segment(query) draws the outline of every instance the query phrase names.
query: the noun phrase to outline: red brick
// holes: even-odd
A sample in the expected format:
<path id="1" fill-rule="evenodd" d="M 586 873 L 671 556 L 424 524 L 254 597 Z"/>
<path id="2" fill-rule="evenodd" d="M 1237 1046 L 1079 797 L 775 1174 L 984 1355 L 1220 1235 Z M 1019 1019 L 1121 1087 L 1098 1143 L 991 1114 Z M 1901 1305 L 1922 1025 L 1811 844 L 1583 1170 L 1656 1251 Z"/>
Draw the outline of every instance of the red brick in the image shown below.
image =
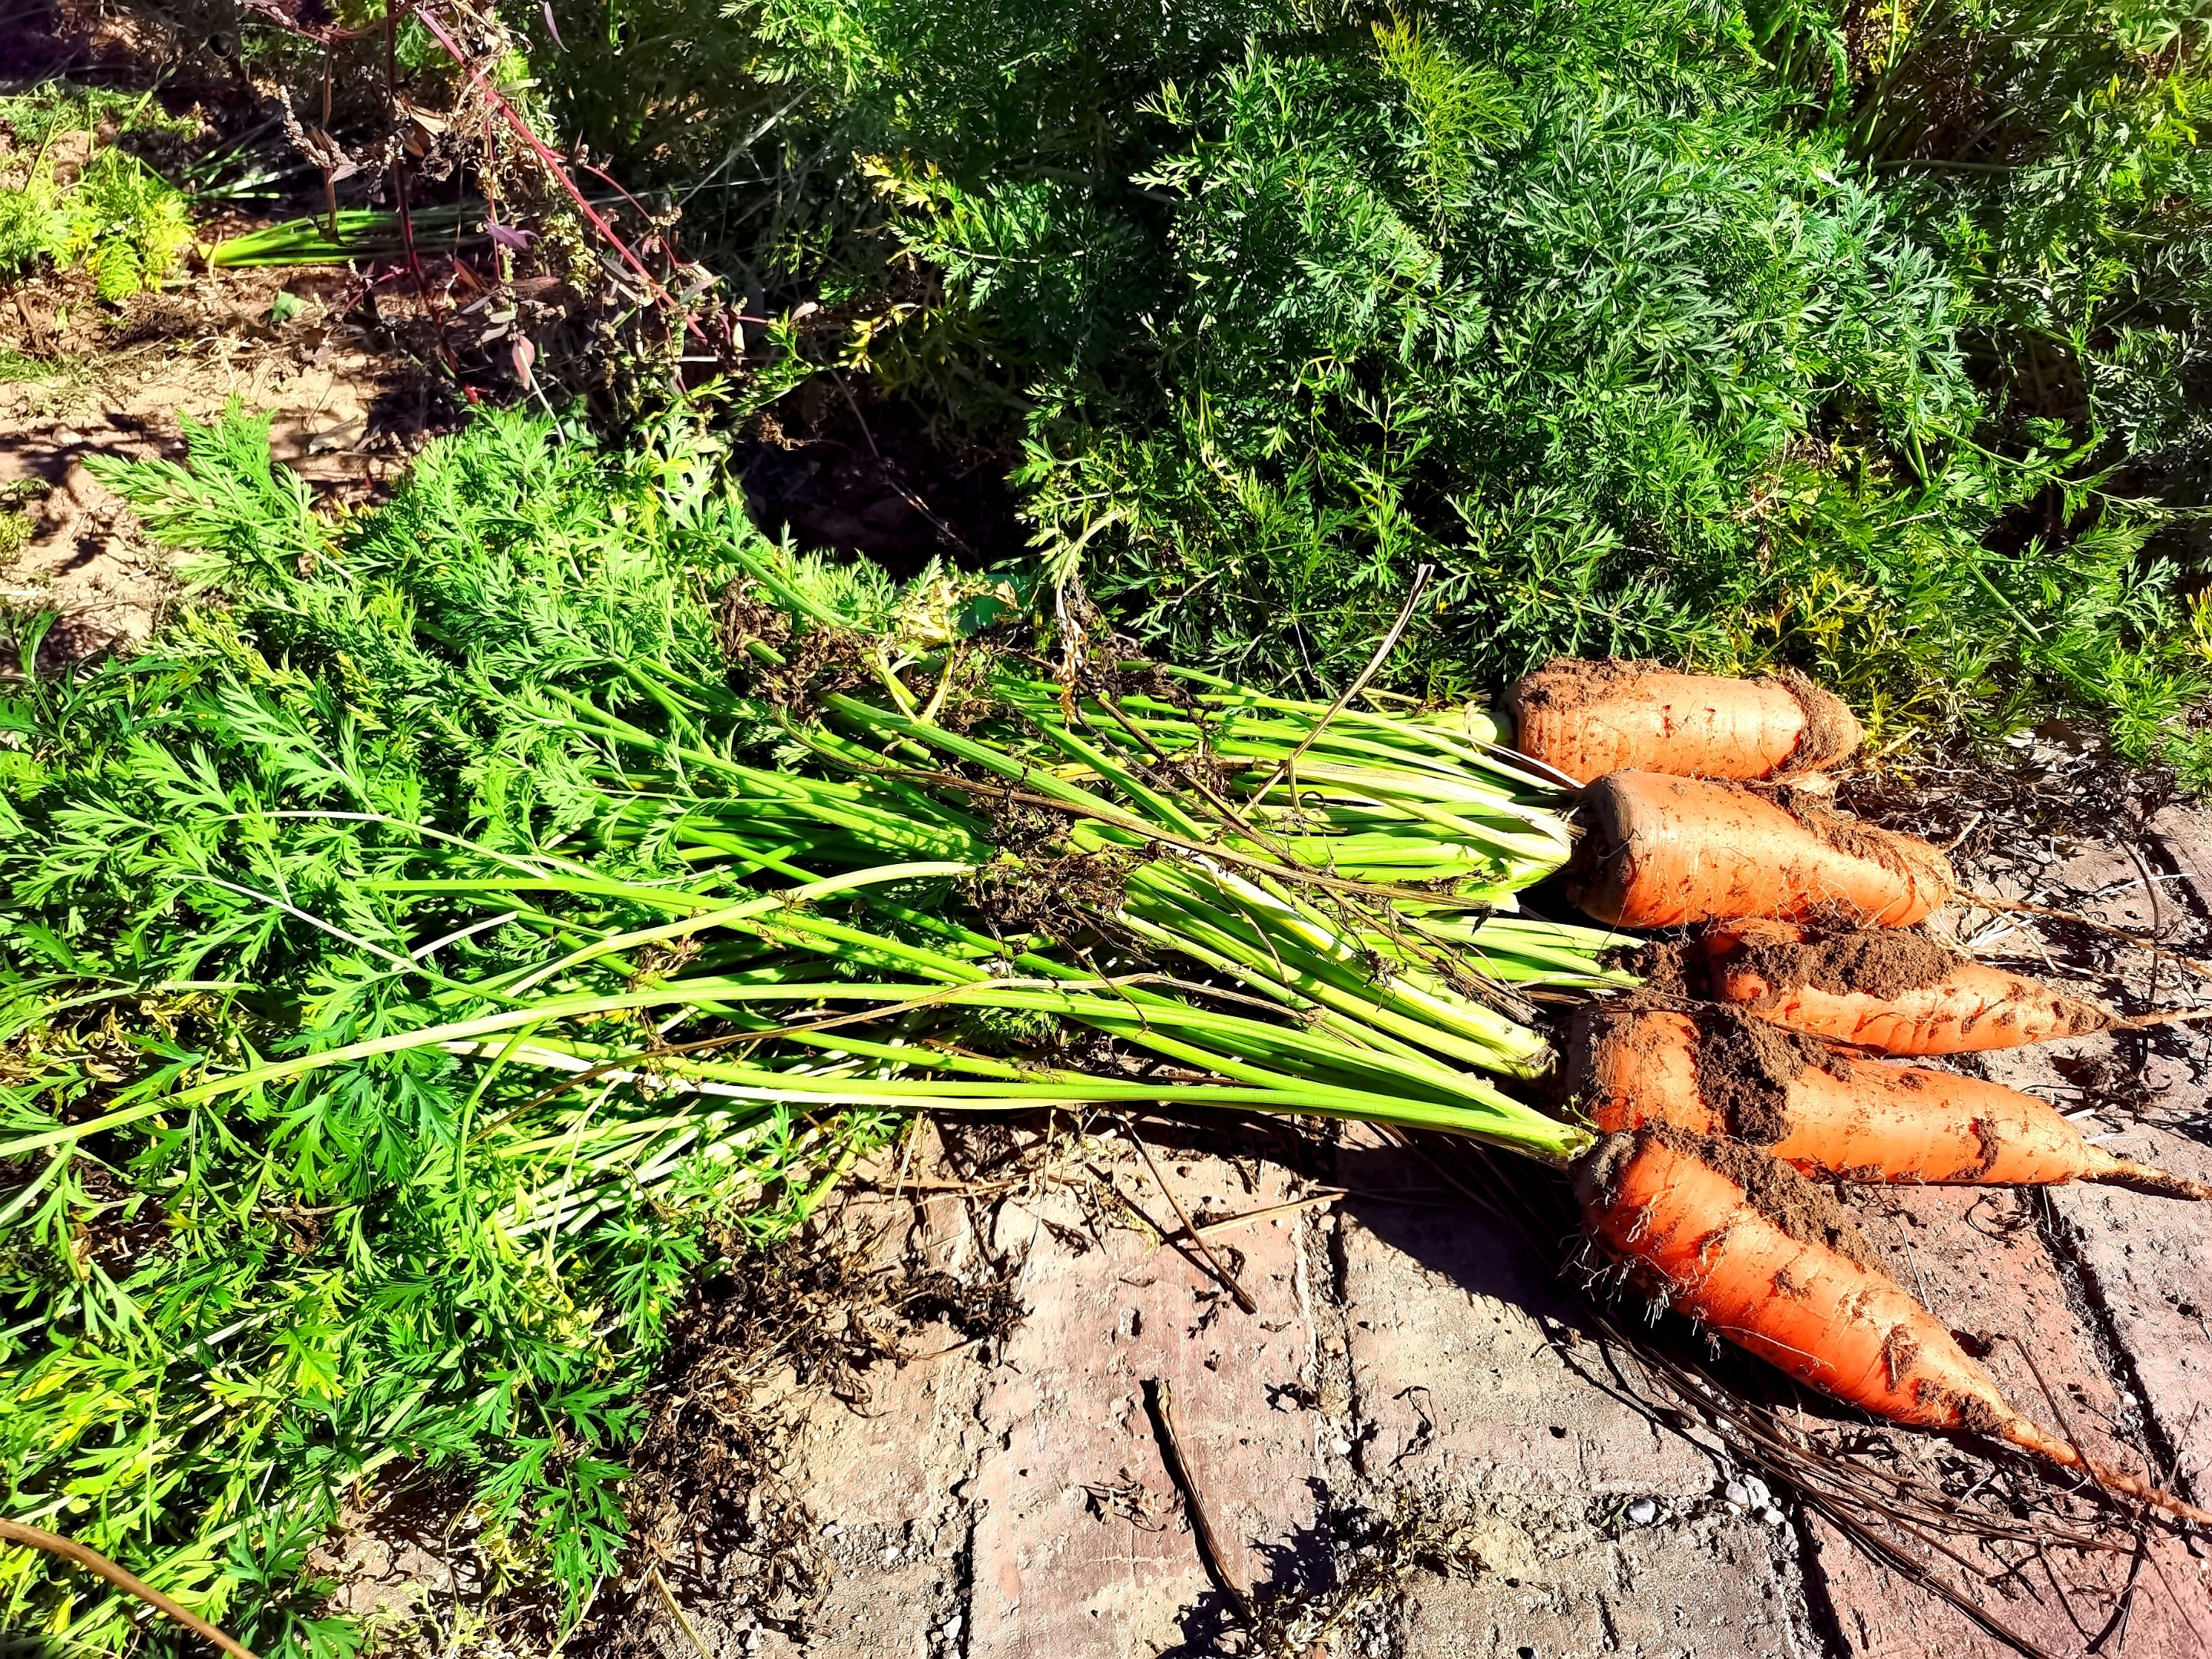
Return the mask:
<path id="1" fill-rule="evenodd" d="M 1324 1476 L 1313 1413 L 1271 1407 L 1268 1385 L 1309 1383 L 1316 1354 L 1298 1243 L 1306 1217 L 1255 1224 L 1226 1239 L 1243 1254 L 1240 1280 L 1260 1310 L 1244 1316 L 1186 1255 L 1128 1231 L 1106 1231 L 1101 1247 L 1074 1255 L 1035 1218 L 1009 1209 L 1000 1244 L 1032 1249 L 1023 1294 L 1031 1310 L 986 1385 L 978 1413 L 997 1443 L 986 1450 L 975 1484 L 969 1659 L 1071 1659 L 1162 1651 L 1182 1638 L 1185 1616 L 1212 1593 L 1145 1407 L 1144 1384 L 1163 1377 L 1171 1383 L 1177 1437 L 1240 1589 L 1261 1585 L 1314 1517 L 1314 1484 Z M 1272 1170 L 1261 1191 L 1247 1194 L 1227 1166 L 1204 1159 L 1164 1166 L 1187 1207 L 1222 1212 L 1280 1201 L 1284 1175 Z M 1090 1494 L 1128 1480 L 1146 1488 L 1157 1511 L 1153 1528 L 1094 1510 Z M 1176 1224 L 1155 1188 L 1127 1178 L 1123 1188 L 1167 1231 Z M 1070 1228 L 1082 1220 L 1072 1201 L 1052 1199 L 1043 1216 Z"/>

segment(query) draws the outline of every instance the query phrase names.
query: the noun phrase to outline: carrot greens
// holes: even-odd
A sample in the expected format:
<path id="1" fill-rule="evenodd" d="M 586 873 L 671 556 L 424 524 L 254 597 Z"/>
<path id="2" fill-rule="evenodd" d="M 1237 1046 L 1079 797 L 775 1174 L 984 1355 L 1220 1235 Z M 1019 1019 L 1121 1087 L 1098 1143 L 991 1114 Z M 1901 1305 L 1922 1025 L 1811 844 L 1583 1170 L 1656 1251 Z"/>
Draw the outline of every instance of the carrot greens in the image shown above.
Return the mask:
<path id="1" fill-rule="evenodd" d="M 1598 961 L 1611 935 L 1517 913 L 1515 896 L 1570 852 L 1553 789 L 1500 753 L 1484 714 L 1338 710 L 1133 661 L 1104 640 L 1033 637 L 1013 590 L 932 571 L 906 588 L 770 547 L 678 434 L 627 459 L 541 421 L 492 414 L 426 454 L 387 506 L 333 523 L 268 456 L 265 426 L 237 416 L 191 434 L 191 460 L 107 470 L 204 592 L 141 656 L 18 689 L 0 726 L 0 1172 L 4 1383 L 19 1405 L 0 1454 L 19 1516 L 79 1537 L 260 1650 L 343 1651 L 349 1629 L 321 1613 L 304 1553 L 362 1483 L 404 1478 L 462 1492 L 498 1557 L 573 1613 L 621 1548 L 620 1455 L 671 1309 L 701 1263 L 787 1232 L 916 1110 L 1264 1110 L 1448 1128 L 1562 1162 L 1589 1139 L 1498 1086 L 1547 1063 L 1531 1000 L 1626 980 Z M 82 1593 L 20 1555 L 1 1589 L 10 1620 L 112 1649 L 129 1638 L 131 1608 Z"/>

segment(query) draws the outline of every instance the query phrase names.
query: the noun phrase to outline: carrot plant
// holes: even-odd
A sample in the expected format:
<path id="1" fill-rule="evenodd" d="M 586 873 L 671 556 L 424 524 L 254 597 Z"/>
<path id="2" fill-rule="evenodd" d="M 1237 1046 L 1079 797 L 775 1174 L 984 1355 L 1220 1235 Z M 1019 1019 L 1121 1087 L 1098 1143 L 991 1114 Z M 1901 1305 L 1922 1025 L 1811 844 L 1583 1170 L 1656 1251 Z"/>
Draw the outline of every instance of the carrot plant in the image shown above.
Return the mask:
<path id="1" fill-rule="evenodd" d="M 161 286 L 191 240 L 186 198 L 143 159 L 116 142 L 136 135 L 174 137 L 197 131 L 197 120 L 170 118 L 150 98 L 49 82 L 0 100 L 0 279 L 34 273 L 51 265 L 82 267 L 94 277 L 100 297 L 112 301 Z"/>
<path id="2" fill-rule="evenodd" d="M 447 1495 L 517 1581 L 547 1584 L 561 1623 L 617 1561 L 622 1447 L 670 1308 L 698 1263 L 788 1231 L 852 1161 L 917 1109 L 1259 1109 L 1450 1128 L 1563 1160 L 1589 1137 L 1514 1100 L 1492 1079 L 1540 1069 L 1528 999 L 1623 979 L 1595 961 L 1608 935 L 1515 915 L 1513 895 L 1566 856 L 1550 788 L 1495 751 L 1485 716 L 1346 712 L 1103 659 L 1069 685 L 1007 646 L 1012 590 L 932 577 L 910 589 L 769 547 L 680 437 L 625 457 L 539 421 L 491 416 L 428 453 L 389 505 L 334 524 L 268 455 L 266 424 L 237 416 L 191 433 L 190 459 L 105 467 L 199 595 L 143 655 L 21 689 L 7 707 L 0 884 L 7 933 L 0 1143 L 10 1429 L 0 1449 L 11 1514 L 88 1541 L 264 1650 L 345 1647 L 302 1563 L 348 1495 L 400 1479 Z M 132 1609 L 80 1594 L 21 1553 L 7 1563 L 10 1621 L 124 1645 Z"/>

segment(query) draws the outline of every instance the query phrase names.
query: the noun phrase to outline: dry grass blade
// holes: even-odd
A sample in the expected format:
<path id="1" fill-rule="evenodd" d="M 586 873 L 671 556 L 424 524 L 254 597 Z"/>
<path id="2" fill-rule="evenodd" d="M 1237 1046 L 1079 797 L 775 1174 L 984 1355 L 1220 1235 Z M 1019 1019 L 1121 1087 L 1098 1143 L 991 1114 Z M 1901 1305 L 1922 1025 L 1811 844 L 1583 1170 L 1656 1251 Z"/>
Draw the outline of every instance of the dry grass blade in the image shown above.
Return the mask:
<path id="1" fill-rule="evenodd" d="M 1194 1243 L 1217 1276 L 1247 1316 L 1256 1316 L 1257 1306 L 1226 1265 L 1223 1263 L 1162 1175 L 1147 1146 L 1131 1125 L 1124 1125 L 1126 1133 L 1139 1152 L 1153 1180 L 1176 1214 L 1186 1236 Z"/>
<path id="2" fill-rule="evenodd" d="M 1201 1239 L 1212 1238 L 1264 1220 L 1272 1220 L 1336 1203 L 1347 1194 L 1342 1190 L 1333 1189 L 1311 1194 L 1291 1201 L 1262 1207 L 1206 1224 L 1198 1228 L 1194 1236 Z"/>
<path id="3" fill-rule="evenodd" d="M 714 1651 L 702 1639 L 659 1572 L 658 1565 L 648 1567 L 647 1577 L 685 1638 L 702 1659 L 716 1659 Z"/>

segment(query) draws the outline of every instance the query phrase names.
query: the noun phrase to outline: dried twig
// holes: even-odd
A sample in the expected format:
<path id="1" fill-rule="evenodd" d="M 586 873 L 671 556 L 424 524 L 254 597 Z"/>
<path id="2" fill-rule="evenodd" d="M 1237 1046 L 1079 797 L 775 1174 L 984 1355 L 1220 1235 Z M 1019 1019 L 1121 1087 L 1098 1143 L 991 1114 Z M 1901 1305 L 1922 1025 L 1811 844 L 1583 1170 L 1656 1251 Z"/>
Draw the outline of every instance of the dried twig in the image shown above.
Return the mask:
<path id="1" fill-rule="evenodd" d="M 1171 1382 L 1162 1377 L 1146 1382 L 1146 1403 L 1152 1413 L 1167 1472 L 1182 1494 L 1192 1523 L 1193 1532 L 1202 1561 L 1217 1588 L 1230 1600 L 1240 1621 L 1249 1624 L 1252 1615 L 1249 1600 L 1227 1573 L 1224 1557 L 1203 1503 L 1182 1455 L 1173 1421 Z"/>
<path id="2" fill-rule="evenodd" d="M 1185 1235 L 1192 1239 L 1224 1285 L 1228 1289 L 1241 1310 L 1249 1316 L 1257 1315 L 1257 1306 L 1236 1278 L 1222 1262 L 1161 1174 L 1148 1148 L 1131 1124 L 1124 1123 L 1124 1131 L 1139 1152 L 1154 1181 L 1181 1222 Z"/>
<path id="3" fill-rule="evenodd" d="M 653 275 L 624 239 L 599 215 L 576 185 L 560 156 L 538 137 L 531 126 L 481 72 L 451 33 L 426 9 L 416 15 L 487 102 L 487 106 L 517 135 L 572 201 L 581 216 L 645 284 L 649 295 L 666 307 L 679 309 L 674 298 Z M 686 316 L 686 325 L 696 331 L 696 325 Z"/>
<path id="4" fill-rule="evenodd" d="M 1296 1200 L 1263 1207 L 1211 1223 L 1198 1228 L 1194 1236 L 1202 1241 L 1261 1221 L 1272 1219 L 1335 1203 L 1348 1194 L 1343 1190 L 1334 1189 L 1314 1194 Z"/>
<path id="5" fill-rule="evenodd" d="M 147 1603 L 173 1621 L 238 1659 L 258 1659 L 249 1649 L 97 1552 L 65 1536 L 0 1518 L 0 1540 L 42 1550 L 82 1565 L 124 1592 Z"/>

